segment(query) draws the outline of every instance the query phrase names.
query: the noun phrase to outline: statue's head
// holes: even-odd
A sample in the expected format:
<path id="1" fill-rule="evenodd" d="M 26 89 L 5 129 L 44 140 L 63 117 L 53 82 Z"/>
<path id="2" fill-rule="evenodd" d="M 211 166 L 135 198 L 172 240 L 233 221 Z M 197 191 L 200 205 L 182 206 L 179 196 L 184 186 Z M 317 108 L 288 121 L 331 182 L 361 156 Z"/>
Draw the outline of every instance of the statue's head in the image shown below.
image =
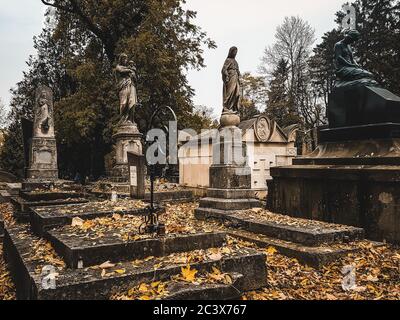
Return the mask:
<path id="1" fill-rule="evenodd" d="M 234 59 L 235 58 L 236 58 L 238 52 L 238 48 L 234 46 L 235 47 L 231 47 L 229 51 L 228 58 Z"/>
<path id="2" fill-rule="evenodd" d="M 355 30 L 350 30 L 346 32 L 345 37 L 345 42 L 351 44 L 359 40 L 361 36 L 360 32 L 354 29 Z"/>
<path id="3" fill-rule="evenodd" d="M 125 53 L 121 53 L 123 54 L 120 54 L 119 59 L 119 61 L 118 61 L 120 65 L 127 65 L 128 61 L 128 57 Z"/>

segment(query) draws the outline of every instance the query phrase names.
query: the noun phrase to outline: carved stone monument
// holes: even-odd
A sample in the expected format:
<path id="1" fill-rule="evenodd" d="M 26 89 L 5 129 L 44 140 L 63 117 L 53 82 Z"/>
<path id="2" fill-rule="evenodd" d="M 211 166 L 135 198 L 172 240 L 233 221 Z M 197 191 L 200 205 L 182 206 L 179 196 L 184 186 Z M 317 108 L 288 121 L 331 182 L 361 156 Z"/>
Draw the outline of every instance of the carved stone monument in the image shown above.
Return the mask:
<path id="1" fill-rule="evenodd" d="M 400 243 L 400 190 L 397 186 L 400 182 L 400 97 L 380 87 L 373 75 L 356 64 L 350 45 L 359 39 L 360 34 L 353 29 L 335 47 L 335 62 L 337 78 L 336 84 L 330 96 L 328 109 L 329 127 L 319 129 L 319 146 L 311 155 L 295 159 L 292 166 L 271 169 L 273 180 L 269 186 L 269 207 L 273 211 L 293 216 L 355 226 L 364 228 L 368 237 L 374 240 L 386 240 L 391 242 Z"/>
<path id="2" fill-rule="evenodd" d="M 112 172 L 112 177 L 115 182 L 124 183 L 129 183 L 128 151 L 138 154 L 143 154 L 141 138 L 142 140 L 142 135 L 139 131 L 134 119 L 135 108 L 138 104 L 137 91 L 135 84 L 136 78 L 136 70 L 132 62 L 128 62 L 128 58 L 126 54 L 121 54 L 115 72 L 116 79 L 120 104 L 120 112 L 121 118 L 113 137 L 116 142 L 116 164 Z"/>
<path id="3" fill-rule="evenodd" d="M 218 217 L 222 215 L 231 213 L 232 211 L 243 210 L 260 207 L 260 202 L 255 199 L 255 193 L 252 189 L 251 170 L 247 162 L 247 149 L 242 139 L 242 131 L 237 127 L 240 123 L 240 116 L 237 114 L 240 108 L 241 92 L 239 67 L 235 58 L 238 51 L 236 47 L 232 47 L 226 60 L 222 71 L 224 84 L 224 107 L 220 122 L 221 126 L 219 134 L 219 141 L 213 147 L 213 163 L 209 170 L 210 174 L 210 187 L 207 192 L 207 197 L 201 200 L 199 208 L 195 212 L 196 216 L 201 219 L 212 217 Z"/>
<path id="4" fill-rule="evenodd" d="M 40 86 L 36 92 L 36 97 L 34 109 L 33 136 L 32 137 L 29 156 L 29 166 L 27 172 L 27 179 L 31 180 L 54 181 L 58 179 L 57 150 L 54 127 L 53 100 L 53 94 L 51 88 L 44 86 Z"/>

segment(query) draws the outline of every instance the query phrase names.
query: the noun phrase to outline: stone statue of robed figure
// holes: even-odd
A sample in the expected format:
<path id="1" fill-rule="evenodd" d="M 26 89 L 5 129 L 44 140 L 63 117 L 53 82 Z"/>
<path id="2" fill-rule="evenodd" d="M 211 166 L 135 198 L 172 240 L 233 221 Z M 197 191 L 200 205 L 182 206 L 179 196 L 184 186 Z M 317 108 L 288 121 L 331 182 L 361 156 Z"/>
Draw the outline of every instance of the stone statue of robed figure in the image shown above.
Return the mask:
<path id="1" fill-rule="evenodd" d="M 137 78 L 137 71 L 132 61 L 129 61 L 127 55 L 123 53 L 119 56 L 117 65 L 115 69 L 115 75 L 119 99 L 120 121 L 116 127 L 113 137 L 116 142 L 115 145 L 115 165 L 111 172 L 112 178 L 121 183 L 126 183 L 129 181 L 128 152 L 139 154 L 142 154 L 143 150 L 141 139 L 142 137 L 135 122 L 135 110 L 138 105 L 137 86 L 136 88 Z"/>
<path id="2" fill-rule="evenodd" d="M 125 54 L 121 54 L 119 58 L 118 65 L 116 66 L 115 73 L 120 103 L 120 109 L 121 121 L 122 123 L 130 121 L 130 122 L 135 123 L 134 118 L 134 114 L 136 105 L 138 104 L 137 91 L 135 84 L 137 78 L 136 69 L 132 62 L 128 62 L 128 56 Z"/>
<path id="3" fill-rule="evenodd" d="M 231 47 L 222 69 L 223 91 L 223 113 L 221 119 L 221 127 L 232 126 L 237 126 L 240 122 L 240 118 L 239 113 L 241 106 L 242 91 L 240 79 L 241 76 L 238 63 L 236 60 L 236 58 L 238 51 L 237 47 Z"/>

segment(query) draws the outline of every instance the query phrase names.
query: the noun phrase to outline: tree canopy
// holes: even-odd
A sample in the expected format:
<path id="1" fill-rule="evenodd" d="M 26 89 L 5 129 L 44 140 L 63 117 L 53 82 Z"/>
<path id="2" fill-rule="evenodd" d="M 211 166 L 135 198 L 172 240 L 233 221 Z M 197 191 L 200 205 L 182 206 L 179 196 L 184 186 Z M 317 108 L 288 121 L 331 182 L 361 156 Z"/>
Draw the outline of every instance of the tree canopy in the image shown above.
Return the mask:
<path id="1" fill-rule="evenodd" d="M 104 156 L 111 151 L 113 128 L 117 121 L 118 99 L 113 71 L 119 54 L 126 53 L 136 66 L 139 79 L 137 84 L 141 106 L 136 113 L 137 121 L 142 132 L 146 131 L 148 125 L 147 121 L 158 106 L 167 105 L 173 108 L 178 117 L 180 124 L 183 128 L 193 115 L 193 107 L 192 100 L 194 93 L 187 80 L 186 71 L 191 68 L 204 68 L 203 47 L 215 48 L 215 44 L 193 21 L 197 14 L 193 11 L 184 9 L 185 0 L 118 0 L 114 1 L 82 0 L 61 0 L 43 1 L 48 8 L 46 25 L 41 35 L 35 39 L 35 47 L 38 53 L 36 57 L 31 57 L 28 62 L 29 70 L 13 92 L 11 120 L 10 128 L 20 131 L 18 122 L 21 116 L 31 117 L 34 89 L 39 83 L 48 85 L 53 88 L 55 100 L 55 118 L 59 151 L 59 164 L 62 173 L 72 176 L 77 170 L 84 174 L 98 176 L 104 173 Z M 4 165 L 14 173 L 21 162 L 22 152 L 5 148 L 0 158 Z M 7 139 L 12 143 L 21 142 L 17 134 Z M 10 166 L 11 161 L 19 164 Z"/>

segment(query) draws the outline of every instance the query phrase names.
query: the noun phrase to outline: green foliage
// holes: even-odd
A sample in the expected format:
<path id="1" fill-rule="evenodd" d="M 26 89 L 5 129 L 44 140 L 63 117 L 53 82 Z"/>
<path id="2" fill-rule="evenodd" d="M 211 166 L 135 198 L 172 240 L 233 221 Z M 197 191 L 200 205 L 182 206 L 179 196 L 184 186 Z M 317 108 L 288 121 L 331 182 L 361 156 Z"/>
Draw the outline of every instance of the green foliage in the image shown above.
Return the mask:
<path id="1" fill-rule="evenodd" d="M 113 71 L 118 55 L 124 52 L 134 61 L 138 71 L 138 93 L 141 106 L 136 113 L 136 120 L 142 133 L 147 130 L 152 113 L 160 106 L 167 105 L 174 109 L 183 128 L 192 121 L 193 113 L 192 99 L 194 92 L 187 82 L 186 71 L 190 68 L 200 68 L 204 66 L 202 45 L 215 48 L 214 42 L 210 40 L 202 30 L 192 22 L 196 15 L 193 11 L 183 9 L 184 0 L 100 0 L 56 0 L 42 2 L 53 8 L 43 33 L 35 40 L 35 47 L 38 52 L 38 59 L 30 58 L 29 72 L 24 75 L 24 80 L 18 84 L 13 96 L 13 108 L 12 124 L 18 132 L 18 125 L 21 114 L 20 109 L 31 113 L 33 101 L 32 93 L 39 83 L 47 84 L 54 89 L 56 133 L 59 151 L 59 166 L 65 176 L 73 177 L 77 171 L 87 175 L 99 176 L 104 174 L 104 156 L 112 151 L 112 136 L 115 125 L 118 121 L 118 98 Z M 2 153 L 1 159 L 21 158 L 8 150 Z M 10 131 L 10 136 L 15 134 Z"/>
<path id="2" fill-rule="evenodd" d="M 290 98 L 289 91 L 289 75 L 290 71 L 287 60 L 281 59 L 278 63 L 276 68 L 272 73 L 272 78 L 269 83 L 267 107 L 266 112 L 269 117 L 277 122 L 283 128 L 300 122 L 299 116 L 293 110 L 292 105 L 293 103 Z"/>
<path id="3" fill-rule="evenodd" d="M 309 66 L 311 74 L 313 87 L 318 97 L 322 99 L 326 108 L 328 105 L 328 98 L 329 94 L 332 90 L 336 76 L 335 73 L 335 69 L 333 64 L 334 54 L 334 45 L 343 38 L 340 31 L 334 29 L 328 32 L 323 35 L 322 40 L 313 50 L 314 54 L 309 61 Z"/>
<path id="4" fill-rule="evenodd" d="M 263 110 L 265 109 L 266 101 L 266 93 L 267 91 L 265 81 L 263 77 L 254 76 L 249 73 L 244 73 L 241 78 L 241 82 L 243 91 L 243 95 L 241 103 L 242 107 L 240 111 L 241 120 L 243 121 L 248 120 L 259 114 Z"/>
<path id="5" fill-rule="evenodd" d="M 186 128 L 194 130 L 199 134 L 200 134 L 202 130 L 210 129 L 215 128 L 217 127 L 217 123 L 215 117 L 213 113 L 213 109 L 209 107 L 203 106 L 195 106 L 192 113 L 191 117 L 188 117 L 186 123 Z"/>

